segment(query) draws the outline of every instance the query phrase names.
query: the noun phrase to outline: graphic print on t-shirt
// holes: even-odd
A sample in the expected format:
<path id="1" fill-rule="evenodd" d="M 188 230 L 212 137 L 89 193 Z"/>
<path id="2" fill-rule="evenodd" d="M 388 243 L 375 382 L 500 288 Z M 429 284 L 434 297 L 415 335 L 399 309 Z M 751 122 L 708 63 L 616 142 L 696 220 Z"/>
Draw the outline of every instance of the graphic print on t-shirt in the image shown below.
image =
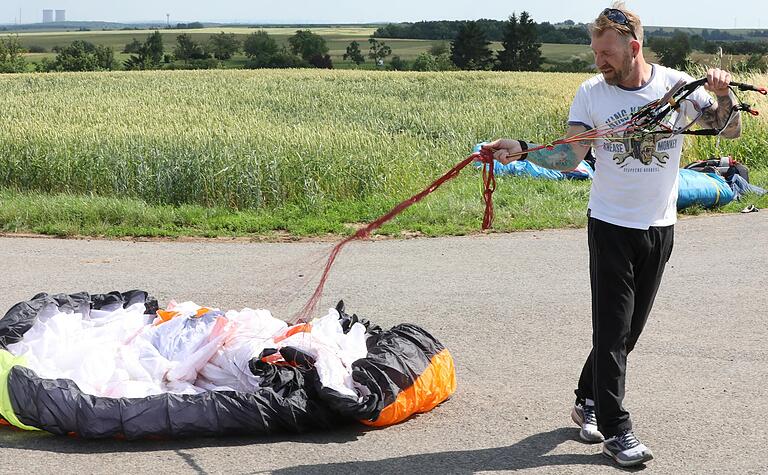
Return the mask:
<path id="1" fill-rule="evenodd" d="M 669 159 L 669 154 L 665 151 L 675 148 L 677 144 L 677 138 L 669 140 L 674 134 L 657 133 L 653 134 L 638 134 L 634 132 L 626 131 L 621 133 L 621 137 L 613 138 L 607 137 L 602 149 L 612 154 L 613 159 L 618 166 L 628 173 L 642 173 L 655 172 L 665 167 Z M 611 116 L 606 123 L 614 127 L 627 122 L 630 117 L 626 110 L 621 110 Z M 638 108 L 632 107 L 631 113 L 635 112 Z M 628 165 L 637 165 L 632 168 Z"/>
<path id="2" fill-rule="evenodd" d="M 620 168 L 624 168 L 633 163 L 634 160 L 638 160 L 643 166 L 650 166 L 655 163 L 658 167 L 665 167 L 669 158 L 669 154 L 658 148 L 671 149 L 667 140 L 674 134 L 657 134 L 637 135 L 633 133 L 628 136 L 624 135 L 623 138 L 614 140 L 608 139 L 603 148 L 613 153 L 613 159 Z M 658 146 L 662 143 L 662 147 Z"/>

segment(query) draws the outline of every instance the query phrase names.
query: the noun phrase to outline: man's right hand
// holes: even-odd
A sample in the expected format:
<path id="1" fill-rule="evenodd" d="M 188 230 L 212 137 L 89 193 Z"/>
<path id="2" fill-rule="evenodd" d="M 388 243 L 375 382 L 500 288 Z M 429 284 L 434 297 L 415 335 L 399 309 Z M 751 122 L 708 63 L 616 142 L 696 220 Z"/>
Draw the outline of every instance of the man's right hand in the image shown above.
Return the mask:
<path id="1" fill-rule="evenodd" d="M 489 149 L 493 151 L 494 159 L 505 165 L 510 163 L 519 159 L 520 155 L 523 151 L 518 140 L 510 139 L 498 139 L 482 146 L 483 149 Z"/>

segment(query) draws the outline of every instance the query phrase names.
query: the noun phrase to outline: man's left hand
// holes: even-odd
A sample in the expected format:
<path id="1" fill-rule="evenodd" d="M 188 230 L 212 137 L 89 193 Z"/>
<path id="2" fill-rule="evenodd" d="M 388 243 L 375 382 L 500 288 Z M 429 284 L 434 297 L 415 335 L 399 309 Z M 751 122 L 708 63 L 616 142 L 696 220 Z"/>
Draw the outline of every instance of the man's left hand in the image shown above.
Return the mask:
<path id="1" fill-rule="evenodd" d="M 729 92 L 728 84 L 729 85 L 732 78 L 729 72 L 716 68 L 712 68 L 707 71 L 707 82 L 705 86 L 706 89 L 712 92 L 717 96 L 723 97 L 724 96 L 728 96 Z"/>

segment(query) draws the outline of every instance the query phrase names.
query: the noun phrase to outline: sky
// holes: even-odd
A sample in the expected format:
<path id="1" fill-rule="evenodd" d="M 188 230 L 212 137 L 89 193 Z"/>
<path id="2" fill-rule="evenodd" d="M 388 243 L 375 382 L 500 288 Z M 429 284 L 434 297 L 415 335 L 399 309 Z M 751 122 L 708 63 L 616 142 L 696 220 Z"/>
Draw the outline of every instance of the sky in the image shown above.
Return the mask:
<path id="1" fill-rule="evenodd" d="M 536 22 L 548 21 L 554 23 L 569 19 L 579 22 L 590 22 L 610 1 L 583 0 L 579 1 L 555 0 L 473 0 L 463 1 L 441 0 L 338 0 L 332 1 L 312 0 L 110 0 L 0 0 L 0 24 L 17 23 L 21 12 L 21 24 L 42 22 L 42 9 L 65 9 L 68 21 L 101 21 L 126 22 L 165 21 L 167 13 L 172 23 L 195 21 L 243 22 L 254 23 L 351 23 L 435 20 L 472 20 L 482 18 L 505 19 L 514 12 L 528 11 Z M 722 4 L 717 10 L 705 7 L 709 2 L 686 0 L 627 0 L 627 6 L 639 14 L 645 25 L 714 28 L 768 28 L 768 11 L 763 0 L 733 0 Z"/>

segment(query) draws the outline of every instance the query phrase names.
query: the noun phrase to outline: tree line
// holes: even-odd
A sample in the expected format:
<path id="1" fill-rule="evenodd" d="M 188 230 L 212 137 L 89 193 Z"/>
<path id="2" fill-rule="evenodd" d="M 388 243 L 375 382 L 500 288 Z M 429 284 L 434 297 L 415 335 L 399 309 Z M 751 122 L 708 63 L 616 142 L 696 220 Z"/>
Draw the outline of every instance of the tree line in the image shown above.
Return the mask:
<path id="1" fill-rule="evenodd" d="M 534 71 L 540 69 L 543 60 L 540 49 L 541 45 L 535 24 L 527 12 L 522 12 L 519 17 L 514 13 L 507 22 L 502 22 L 501 41 L 503 49 L 494 53 L 490 47 L 491 43 L 483 26 L 483 21 L 474 21 L 462 22 L 450 42 L 434 45 L 426 52 L 422 53 L 410 64 L 393 55 L 389 69 L 424 71 L 473 70 Z M 372 36 L 368 41 L 371 45 L 370 57 L 380 65 L 391 52 L 389 46 Z M 358 65 L 366 60 L 359 50 L 359 42 L 353 41 L 347 48 L 344 59 L 350 59 Z"/>
<path id="2" fill-rule="evenodd" d="M 156 31 L 142 43 L 135 39 L 124 48 L 123 52 L 132 55 L 122 64 L 126 70 L 148 69 L 210 69 L 219 67 L 221 61 L 226 61 L 242 51 L 247 58 L 245 68 L 287 68 L 310 67 L 329 68 L 333 67 L 326 43 L 322 37 L 307 30 L 297 30 L 293 36 L 289 37 L 287 46 L 280 47 L 275 39 L 263 30 L 250 34 L 242 41 L 237 38 L 235 34 L 222 32 L 211 36 L 206 43 L 197 43 L 190 34 L 184 33 L 176 36 L 176 44 L 171 53 L 166 54 L 159 31 Z M 175 60 L 183 61 L 183 65 L 171 64 Z"/>
<path id="3" fill-rule="evenodd" d="M 123 48 L 122 52 L 130 55 L 121 65 L 126 70 L 177 69 L 210 69 L 220 67 L 222 63 L 242 51 L 248 59 L 245 68 L 290 68 L 307 67 L 332 68 L 333 64 L 324 38 L 307 30 L 297 30 L 295 34 L 288 38 L 288 45 L 281 47 L 274 38 L 263 31 L 254 32 L 241 41 L 232 33 L 221 32 L 210 36 L 206 43 L 196 42 L 190 34 L 184 32 L 176 37 L 176 43 L 170 51 L 166 50 L 161 33 L 156 30 L 143 41 L 134 39 Z M 113 49 L 81 40 L 76 40 L 66 46 L 56 46 L 51 50 L 57 55 L 52 59 L 45 58 L 35 66 L 38 72 L 69 71 L 95 71 L 119 69 Z M 0 39 L 0 72 L 26 72 L 27 66 L 23 56 L 26 52 L 16 35 Z M 182 65 L 174 62 L 183 61 Z"/>
<path id="4" fill-rule="evenodd" d="M 455 38 L 459 30 L 469 21 L 461 20 L 452 21 L 438 20 L 436 21 L 423 21 L 412 23 L 391 23 L 378 28 L 372 36 L 379 38 L 449 40 Z M 589 44 L 591 39 L 589 33 L 587 24 L 566 20 L 555 25 L 548 22 L 534 23 L 541 43 L 570 44 Z M 725 42 L 742 41 L 747 41 L 751 38 L 756 39 L 768 37 L 768 30 L 748 30 L 738 33 L 734 33 L 717 29 L 702 29 L 699 35 L 705 41 L 721 41 Z M 482 19 L 475 22 L 485 33 L 487 38 L 492 41 L 502 41 L 505 21 L 501 20 Z M 645 29 L 645 38 L 664 37 L 668 38 L 675 35 L 679 30 L 671 30 L 650 27 Z"/>
<path id="5" fill-rule="evenodd" d="M 281 47 L 274 38 L 262 30 L 250 34 L 241 41 L 235 34 L 222 32 L 210 36 L 206 42 L 198 42 L 188 33 L 177 34 L 175 46 L 170 51 L 166 50 L 161 33 L 156 30 L 143 41 L 134 38 L 121 52 L 131 55 L 121 64 L 124 70 L 171 69 L 210 69 L 220 67 L 222 63 L 242 51 L 247 58 L 244 68 L 298 68 L 303 67 L 334 68 L 325 38 L 308 30 L 298 30 L 288 38 L 287 45 Z M 352 41 L 347 47 L 342 59 L 360 65 L 369 60 L 379 67 L 398 70 L 434 71 L 460 69 L 539 70 L 542 61 L 536 25 L 526 11 L 518 17 L 514 14 L 505 22 L 501 22 L 501 38 L 503 49 L 497 53 L 493 52 L 481 22 L 463 22 L 449 44 L 435 45 L 410 63 L 393 54 L 392 47 L 375 37 L 368 38 L 367 55 L 358 41 Z M 92 71 L 120 69 L 112 48 L 77 39 L 67 46 L 58 46 L 52 49 L 57 55 L 52 59 L 46 58 L 36 65 L 36 70 L 41 72 L 64 71 Z M 17 37 L 10 36 L 0 40 L 0 72 L 22 72 L 27 69 L 23 56 L 25 52 Z M 389 65 L 384 64 L 389 57 Z"/>
<path id="6" fill-rule="evenodd" d="M 395 24 L 391 23 L 377 29 L 372 36 L 377 38 L 447 40 L 453 40 L 468 23 L 473 23 L 484 32 L 487 39 L 491 41 L 503 41 L 508 21 L 485 19 L 481 19 L 473 22 L 461 20 L 455 21 L 423 21 L 412 23 L 401 23 Z M 590 38 L 586 25 L 576 25 L 572 20 L 567 20 L 563 25 L 557 26 L 547 22 L 540 23 L 532 22 L 533 27 L 536 31 L 539 41 L 543 43 L 584 44 L 590 44 Z"/>
<path id="7" fill-rule="evenodd" d="M 670 36 L 659 36 L 648 39 L 647 45 L 656 55 L 660 64 L 679 69 L 687 69 L 692 64 L 691 55 L 694 51 L 715 55 L 725 54 L 734 55 L 743 55 L 747 57 L 729 68 L 740 71 L 768 72 L 768 61 L 765 56 L 768 52 L 768 43 L 752 41 L 707 41 L 700 35 L 691 35 L 676 29 Z"/>
<path id="8" fill-rule="evenodd" d="M 188 33 L 179 34 L 173 47 L 166 51 L 160 31 L 155 31 L 143 41 L 134 39 L 121 50 L 130 55 L 120 66 L 111 48 L 80 40 L 52 49 L 57 55 L 52 59 L 44 59 L 36 65 L 36 71 L 91 71 L 121 69 L 134 70 L 157 69 L 214 69 L 241 52 L 247 57 L 244 68 L 334 68 L 325 38 L 306 29 L 296 31 L 283 47 L 264 30 L 257 31 L 240 40 L 234 33 L 213 34 L 204 42 L 198 42 Z M 489 20 L 453 22 L 421 22 L 414 25 L 432 24 L 450 29 L 456 27 L 455 35 L 448 41 L 435 45 L 409 63 L 393 53 L 392 48 L 373 34 L 365 47 L 357 41 L 350 42 L 342 58 L 359 66 L 369 60 L 379 68 L 422 71 L 469 70 L 534 71 L 540 70 L 544 61 L 540 50 L 542 42 L 541 27 L 524 11 L 518 17 L 515 13 L 503 22 L 493 20 L 502 48 L 495 52 L 491 49 L 491 38 L 488 32 Z M 707 40 L 701 35 L 690 35 L 678 29 L 663 35 L 647 38 L 647 44 L 663 65 L 684 69 L 689 66 L 692 51 L 715 53 L 749 55 L 746 59 L 732 69 L 768 71 L 765 56 L 768 52 L 768 42 Z M 25 50 L 16 36 L 0 38 L 0 72 L 23 72 L 28 69 L 24 59 Z M 574 59 L 568 63 L 548 65 L 550 70 L 573 72 L 593 70 L 593 65 L 586 60 Z M 710 30 L 702 30 L 709 37 L 713 36 Z"/>

